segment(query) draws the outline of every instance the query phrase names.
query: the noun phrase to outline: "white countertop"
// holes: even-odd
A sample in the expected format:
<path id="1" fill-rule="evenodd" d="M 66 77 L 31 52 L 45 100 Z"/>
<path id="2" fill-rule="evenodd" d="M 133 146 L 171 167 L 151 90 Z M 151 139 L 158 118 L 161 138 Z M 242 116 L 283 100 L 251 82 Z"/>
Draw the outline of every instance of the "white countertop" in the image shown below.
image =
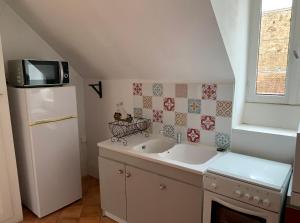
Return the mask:
<path id="1" fill-rule="evenodd" d="M 106 149 L 124 154 L 134 157 L 153 162 L 179 169 L 190 172 L 202 175 L 206 170 L 211 162 L 215 161 L 219 157 L 223 155 L 223 153 L 218 152 L 215 156 L 206 162 L 201 164 L 190 164 L 169 159 L 161 157 L 157 154 L 153 153 L 142 153 L 131 149 L 135 146 L 145 142 L 145 141 L 159 137 L 163 137 L 156 135 L 150 135 L 149 137 L 145 137 L 142 135 L 134 135 L 127 138 L 127 144 L 125 147 L 122 142 L 113 142 L 109 139 L 104 141 L 97 144 L 100 150 L 102 149 Z M 192 144 L 198 146 L 200 150 L 202 147 L 206 149 L 211 149 L 216 151 L 216 147 L 203 145 L 199 144 Z M 189 144 L 186 141 L 185 144 Z"/>

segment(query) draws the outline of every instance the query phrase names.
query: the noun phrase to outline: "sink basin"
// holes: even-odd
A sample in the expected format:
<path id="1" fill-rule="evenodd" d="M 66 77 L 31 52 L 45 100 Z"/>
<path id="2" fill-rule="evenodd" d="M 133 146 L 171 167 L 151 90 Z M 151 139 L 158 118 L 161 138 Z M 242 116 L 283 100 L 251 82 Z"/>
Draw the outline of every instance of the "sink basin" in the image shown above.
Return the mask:
<path id="1" fill-rule="evenodd" d="M 168 138 L 154 138 L 156 139 L 151 139 L 145 142 L 134 147 L 133 148 L 134 151 L 136 151 L 144 153 L 161 153 L 171 148 L 176 144 L 175 141 L 175 140 Z"/>
<path id="2" fill-rule="evenodd" d="M 192 164 L 202 164 L 204 163 L 213 157 L 217 154 L 216 150 L 212 147 L 210 146 L 200 145 L 178 144 L 172 148 L 164 152 L 158 154 L 160 157 L 185 163 Z"/>

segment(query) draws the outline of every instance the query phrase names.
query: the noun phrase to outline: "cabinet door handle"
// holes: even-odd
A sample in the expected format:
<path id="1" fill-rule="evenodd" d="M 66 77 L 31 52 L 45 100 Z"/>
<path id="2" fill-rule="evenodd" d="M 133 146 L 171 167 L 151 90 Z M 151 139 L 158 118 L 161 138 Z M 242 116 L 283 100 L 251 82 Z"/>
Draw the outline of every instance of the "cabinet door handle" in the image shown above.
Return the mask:
<path id="1" fill-rule="evenodd" d="M 127 179 L 128 178 L 132 175 L 128 172 L 126 174 Z"/>
<path id="2" fill-rule="evenodd" d="M 123 174 L 125 172 L 121 169 L 120 169 L 116 172 L 119 174 Z"/>
<path id="3" fill-rule="evenodd" d="M 159 187 L 161 189 L 159 190 L 164 190 L 168 187 L 166 185 L 162 184 L 161 183 Z"/>

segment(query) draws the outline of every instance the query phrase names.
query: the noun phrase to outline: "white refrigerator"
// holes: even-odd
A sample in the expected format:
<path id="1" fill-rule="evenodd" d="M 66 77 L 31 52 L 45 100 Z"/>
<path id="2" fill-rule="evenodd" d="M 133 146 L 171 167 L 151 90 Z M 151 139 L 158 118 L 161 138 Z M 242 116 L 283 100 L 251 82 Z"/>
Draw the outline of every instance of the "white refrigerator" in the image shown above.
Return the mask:
<path id="1" fill-rule="evenodd" d="M 12 121 L 14 139 L 21 193 L 22 203 L 39 217 L 45 216 L 77 200 L 82 198 L 82 193 L 80 163 L 77 111 L 75 86 L 68 86 L 65 87 L 25 88 L 15 88 L 9 87 L 8 91 Z"/>

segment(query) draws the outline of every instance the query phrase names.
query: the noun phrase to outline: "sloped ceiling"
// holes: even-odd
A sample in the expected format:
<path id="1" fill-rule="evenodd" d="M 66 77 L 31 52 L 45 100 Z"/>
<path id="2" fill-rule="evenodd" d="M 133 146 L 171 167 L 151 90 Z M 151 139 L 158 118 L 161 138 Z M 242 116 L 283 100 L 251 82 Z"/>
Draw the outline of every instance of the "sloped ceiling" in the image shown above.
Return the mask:
<path id="1" fill-rule="evenodd" d="M 59 53 L 72 64 L 83 77 L 97 77 L 105 79 L 127 78 L 178 81 L 208 81 L 229 82 L 233 81 L 233 74 L 227 54 L 219 31 L 210 0 L 41 0 L 7 0 L 6 2 L 45 40 Z"/>

